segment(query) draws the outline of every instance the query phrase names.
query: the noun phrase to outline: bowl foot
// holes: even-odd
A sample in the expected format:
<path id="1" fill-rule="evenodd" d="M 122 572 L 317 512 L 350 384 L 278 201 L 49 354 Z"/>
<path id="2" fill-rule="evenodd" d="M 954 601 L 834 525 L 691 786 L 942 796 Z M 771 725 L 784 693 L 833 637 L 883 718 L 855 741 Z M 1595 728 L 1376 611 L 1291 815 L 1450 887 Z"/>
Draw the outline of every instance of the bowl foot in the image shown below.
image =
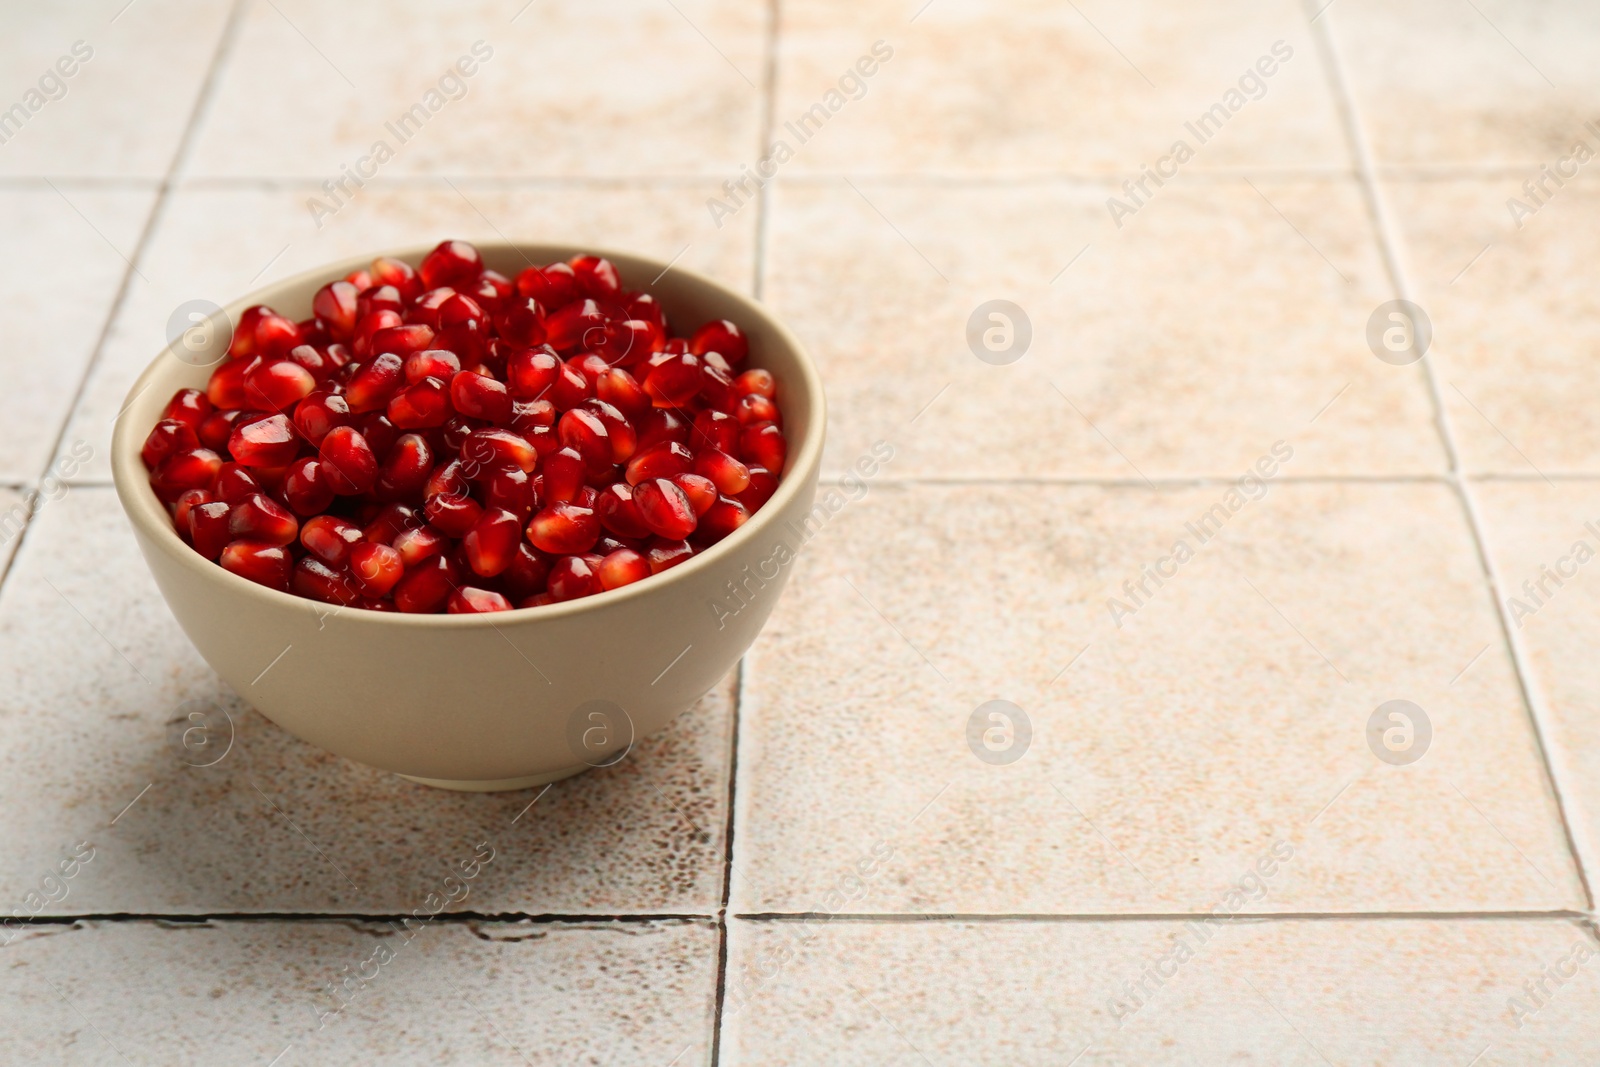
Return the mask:
<path id="1" fill-rule="evenodd" d="M 572 767 L 536 775 L 515 778 L 472 780 L 457 780 L 435 779 L 402 774 L 398 776 L 409 781 L 431 787 L 448 790 L 470 792 L 493 792 L 522 790 L 544 785 L 570 777 L 590 769 L 590 764 L 581 763 Z"/>

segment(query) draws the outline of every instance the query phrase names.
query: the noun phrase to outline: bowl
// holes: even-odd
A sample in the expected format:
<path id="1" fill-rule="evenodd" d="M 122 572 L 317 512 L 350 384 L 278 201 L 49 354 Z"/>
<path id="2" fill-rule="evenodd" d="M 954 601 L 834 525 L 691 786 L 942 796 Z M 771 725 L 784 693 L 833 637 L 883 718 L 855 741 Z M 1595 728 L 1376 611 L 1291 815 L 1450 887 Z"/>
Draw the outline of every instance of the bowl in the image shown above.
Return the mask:
<path id="1" fill-rule="evenodd" d="M 749 365 L 775 374 L 790 450 L 776 494 L 729 537 L 668 571 L 616 590 L 543 607 L 477 615 L 409 615 L 335 606 L 270 589 L 226 571 L 182 542 L 151 488 L 139 454 L 144 439 L 176 389 L 205 386 L 212 368 L 171 346 L 156 357 L 134 385 L 114 429 L 112 459 L 116 489 L 148 566 L 178 623 L 217 674 L 269 720 L 312 745 L 427 785 L 459 790 L 494 791 L 533 787 L 621 759 L 636 740 L 659 730 L 716 685 L 752 644 L 787 581 L 790 563 L 805 541 L 823 446 L 824 398 L 818 372 L 796 337 L 757 303 L 695 272 L 643 257 L 588 247 L 502 243 L 478 245 L 486 266 L 512 277 L 528 263 L 543 264 L 594 251 L 615 263 L 626 286 L 652 291 L 679 329 L 719 317 L 736 321 L 749 337 Z M 247 306 L 265 303 L 296 320 L 307 317 L 317 288 L 386 254 L 417 265 L 429 246 L 382 251 L 331 264 L 260 289 L 224 308 L 232 323 Z"/>

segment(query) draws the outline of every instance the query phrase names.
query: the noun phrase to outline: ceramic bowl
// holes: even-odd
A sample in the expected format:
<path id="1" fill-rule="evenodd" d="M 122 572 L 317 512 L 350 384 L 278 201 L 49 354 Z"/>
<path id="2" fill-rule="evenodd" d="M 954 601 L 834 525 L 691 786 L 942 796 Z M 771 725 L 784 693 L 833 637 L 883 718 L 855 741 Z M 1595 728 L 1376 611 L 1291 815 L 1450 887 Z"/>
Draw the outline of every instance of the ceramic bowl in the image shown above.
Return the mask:
<path id="1" fill-rule="evenodd" d="M 823 447 L 824 399 L 818 373 L 797 339 L 760 305 L 693 271 L 629 254 L 566 245 L 479 244 L 486 266 L 512 277 L 528 263 L 545 264 L 589 250 L 614 262 L 626 286 L 652 291 L 680 330 L 720 317 L 740 323 L 751 343 L 748 364 L 775 373 L 789 446 L 786 470 L 776 494 L 733 535 L 667 572 L 616 590 L 545 607 L 481 615 L 406 615 L 336 607 L 263 587 L 226 571 L 182 542 L 148 483 L 139 448 L 170 396 L 181 387 L 204 388 L 212 368 L 176 344 L 160 353 L 135 383 L 115 428 L 112 458 L 116 488 L 145 559 L 174 616 L 207 662 L 242 698 L 278 725 L 313 745 L 431 786 L 492 792 L 540 785 L 622 757 L 635 740 L 659 730 L 722 680 L 752 643 L 786 583 L 790 562 L 804 543 Z M 224 309 L 233 323 L 248 305 L 267 304 L 294 319 L 307 318 L 317 288 L 386 254 L 418 264 L 427 247 L 382 251 L 319 268 L 253 292 Z"/>

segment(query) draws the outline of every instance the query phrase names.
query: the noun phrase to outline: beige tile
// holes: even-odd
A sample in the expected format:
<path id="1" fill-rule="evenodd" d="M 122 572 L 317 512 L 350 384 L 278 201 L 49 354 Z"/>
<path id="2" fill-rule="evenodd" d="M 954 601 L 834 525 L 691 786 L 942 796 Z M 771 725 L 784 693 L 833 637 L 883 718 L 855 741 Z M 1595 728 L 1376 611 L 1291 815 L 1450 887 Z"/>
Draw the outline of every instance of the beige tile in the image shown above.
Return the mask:
<path id="1" fill-rule="evenodd" d="M 1596 147 L 1596 136 L 1583 130 L 1600 102 L 1600 11 L 1583 0 L 1475 0 L 1470 4 L 1444 0 L 1341 0 L 1323 16 L 1334 40 L 1376 162 L 1381 165 L 1518 165 L 1534 170 L 1541 163 L 1554 163 L 1580 136 Z"/>
<path id="2" fill-rule="evenodd" d="M 27 522 L 33 509 L 33 498 L 26 493 L 0 487 L 0 573 L 4 572 L 25 531 Z"/>
<path id="3" fill-rule="evenodd" d="M 0 189 L 0 227 L 7 236 L 7 255 L 0 259 L 0 315 L 7 324 L 7 342 L 0 357 L 6 387 L 0 390 L 0 480 L 35 481 L 44 472 L 121 285 L 154 198 L 153 189 L 111 189 L 60 182 L 55 189 L 45 184 Z M 129 282 L 136 290 L 145 284 L 135 275 Z"/>
<path id="4" fill-rule="evenodd" d="M 111 489 L 80 487 L 44 510 L 31 530 L 0 597 L 0 813 L 12 842 L 0 871 L 0 900 L 21 900 L 69 843 L 88 840 L 99 854 L 74 885 L 61 913 L 331 912 L 382 915 L 409 911 L 483 841 L 496 853 L 457 909 L 489 914 L 711 913 L 721 899 L 731 710 L 728 686 L 716 691 L 616 767 L 555 784 L 530 809 L 536 791 L 473 796 L 428 789 L 304 745 L 257 716 L 214 677 L 171 618 L 141 560 Z M 222 755 L 203 768 L 180 736 L 194 710 L 210 717 Z"/>
<path id="5" fill-rule="evenodd" d="M 741 717 L 733 910 L 993 914 L 1206 910 L 1278 840 L 1297 850 L 1249 910 L 1267 912 L 1581 907 L 1583 897 L 1461 507 L 1446 485 L 1427 482 L 1352 485 L 1276 483 L 1252 503 L 1222 482 L 1182 488 L 1023 486 L 900 487 L 884 483 L 822 503 L 837 509 L 804 552 L 773 619 L 747 661 Z M 1395 698 L 1415 702 L 1431 724 L 1432 742 L 1410 766 L 1378 762 L 1365 734 L 1374 709 Z M 1010 700 L 1028 716 L 1032 739 L 987 718 L 987 701 Z M 1155 565 L 1176 575 L 1134 600 L 1121 587 Z M 1001 731 L 968 747 L 972 719 Z M 998 766 L 976 757 L 991 747 L 1020 757 Z M 1215 507 L 1206 542 L 1188 528 Z M 1171 561 L 1181 539 L 1193 558 Z"/>
<path id="6" fill-rule="evenodd" d="M 318 229 L 305 205 L 314 187 L 180 189 L 167 205 L 141 268 L 150 283 L 136 288 L 114 322 L 103 355 L 69 427 L 68 438 L 88 441 L 97 453 L 83 477 L 109 479 L 109 430 L 136 378 L 166 343 L 165 324 L 173 309 L 186 300 L 202 297 L 224 305 L 280 278 L 351 255 L 454 237 L 475 240 L 575 241 L 634 251 L 701 270 L 736 288 L 748 291 L 753 259 L 754 213 L 717 231 L 705 225 L 700 200 L 683 188 L 622 186 L 583 189 L 541 185 L 504 186 L 456 182 L 457 188 L 370 186 Z"/>
<path id="7" fill-rule="evenodd" d="M 1518 229 L 1505 205 L 1508 198 L 1521 196 L 1520 179 L 1462 179 L 1388 183 L 1385 187 L 1415 280 L 1415 298 L 1431 318 L 1440 386 L 1468 471 L 1521 474 L 1600 471 L 1600 430 L 1591 416 L 1600 396 L 1592 371 L 1592 354 L 1600 340 L 1600 295 L 1586 236 L 1600 221 L 1600 193 L 1579 183 L 1560 190 Z"/>
<path id="8" fill-rule="evenodd" d="M 1551 744 L 1567 802 L 1569 820 L 1590 857 L 1600 856 L 1600 785 L 1591 770 L 1600 754 L 1600 672 L 1592 652 L 1600 631 L 1596 621 L 1600 598 L 1600 576 L 1590 570 L 1600 542 L 1600 482 L 1487 482 L 1475 485 L 1508 613 L 1529 657 L 1533 684 L 1550 716 Z"/>
<path id="9" fill-rule="evenodd" d="M 367 1061 L 387 1064 L 594 1063 L 706 1063 L 709 1052 L 718 935 L 710 925 L 672 922 L 589 925 L 510 923 L 432 923 L 408 937 L 383 923 L 338 922 L 86 923 L 37 929 L 17 936 L 0 963 L 0 1000 L 10 1021 L 0 1036 L 0 1057 L 9 1063 L 97 1064 L 164 1063 L 334 1064 Z M 325 987 L 348 978 L 350 992 L 342 1012 Z"/>
<path id="10" fill-rule="evenodd" d="M 1369 920 L 1228 924 L 1208 935 L 1173 922 L 967 923 L 837 923 L 810 928 L 794 923 L 735 923 L 730 930 L 729 983 L 720 1062 L 731 1064 L 1032 1064 L 1122 1065 L 1271 1064 L 1276 1065 L 1377 1064 L 1398 1067 L 1586 1062 L 1600 1034 L 1600 959 L 1591 933 L 1570 920 L 1435 921 Z M 1565 979 L 1544 978 L 1549 994 L 1532 1015 L 1515 1014 L 1508 1003 L 1556 967 L 1573 973 Z M 733 989 L 742 979 L 750 991 L 740 1010 Z M 1146 992 L 1137 1006 L 1127 990 L 1143 979 Z"/>
<path id="11" fill-rule="evenodd" d="M 1061 4 L 1035 0 L 1005 5 L 1004 12 L 974 0 L 875 0 L 869 4 L 830 0 L 783 5 L 774 136 L 793 150 L 792 172 L 1016 175 L 1097 172 L 1136 173 L 1141 164 L 1153 165 L 1181 138 L 1195 154 L 1187 169 L 1251 166 L 1344 168 L 1350 161 L 1325 73 L 1300 8 L 1291 0 L 1251 0 L 1222 9 L 1154 2 Z M 858 87 L 844 76 L 878 43 L 879 68 Z M 1243 93 L 1237 83 L 1263 55 L 1274 75 L 1246 81 Z M 1226 124 L 1199 127 L 1199 116 L 1223 102 Z M 801 118 L 818 104 L 834 107 L 819 130 L 816 118 L 802 128 Z M 1269 61 L 1274 43 L 1281 41 L 1282 65 Z M 1184 128 L 1194 121 L 1201 136 Z"/>
<path id="12" fill-rule="evenodd" d="M 191 174 L 336 178 L 383 140 L 394 156 L 377 168 L 383 174 L 598 175 L 732 174 L 756 150 L 764 63 L 765 7 L 726 0 L 691 0 L 655 5 L 534 0 L 533 4 L 476 2 L 441 7 L 416 2 L 321 5 L 299 0 L 251 6 L 197 142 Z M 400 117 L 416 104 L 436 106 L 420 129 L 399 126 Z M 464 55 L 482 61 L 470 78 L 441 81 Z"/>
<path id="13" fill-rule="evenodd" d="M 11 5 L 0 16 L 0 68 L 8 72 L 1 111 L 19 104 L 31 111 L 19 131 L 0 146 L 0 175 L 98 176 L 158 178 L 167 174 L 219 42 L 231 5 L 194 0 L 95 0 L 71 5 Z M 56 66 L 63 56 L 74 60 L 73 47 L 82 42 L 74 61 Z M 74 72 L 63 80 L 50 77 L 66 69 Z"/>
<path id="14" fill-rule="evenodd" d="M 797 329 L 821 363 L 831 402 L 829 470 L 844 469 L 879 437 L 896 446 L 896 475 L 973 477 L 1078 476 L 1121 478 L 1240 474 L 1277 438 L 1296 445 L 1295 474 L 1407 473 L 1441 470 L 1444 461 L 1420 367 L 1396 368 L 1376 360 L 1363 339 L 1367 317 L 1389 292 L 1361 195 L 1352 182 L 1257 179 L 1185 182 L 1165 187 L 1118 230 L 1105 213 L 1110 186 L 1069 183 L 963 188 L 832 182 L 785 185 L 776 191 L 767 244 L 766 300 Z M 980 361 L 966 335 L 978 306 L 995 298 L 1021 305 L 1033 332 L 1024 354 L 1006 366 Z"/>

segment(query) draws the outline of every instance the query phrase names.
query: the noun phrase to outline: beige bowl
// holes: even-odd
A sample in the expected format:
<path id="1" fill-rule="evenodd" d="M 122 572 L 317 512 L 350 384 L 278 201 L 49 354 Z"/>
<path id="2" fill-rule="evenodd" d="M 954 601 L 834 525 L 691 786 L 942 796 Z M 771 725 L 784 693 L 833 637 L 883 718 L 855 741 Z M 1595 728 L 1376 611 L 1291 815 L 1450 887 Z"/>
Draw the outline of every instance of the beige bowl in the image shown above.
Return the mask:
<path id="1" fill-rule="evenodd" d="M 139 458 L 141 444 L 174 390 L 205 385 L 211 371 L 165 349 L 136 381 L 115 428 L 112 457 L 116 487 L 148 565 L 174 615 L 207 662 L 242 698 L 289 732 L 329 751 L 427 784 L 458 790 L 491 791 L 537 786 L 623 757 L 635 739 L 658 731 L 721 680 L 753 642 L 787 580 L 789 562 L 801 546 L 819 472 L 825 418 L 822 383 L 798 340 L 758 304 L 696 273 L 633 255 L 567 246 L 480 244 L 486 266 L 512 276 L 530 262 L 543 264 L 593 250 L 614 262 L 627 286 L 652 291 L 681 330 L 718 317 L 738 322 L 750 338 L 750 365 L 770 369 L 778 380 L 790 455 L 777 493 L 735 534 L 679 566 L 631 586 L 559 605 L 483 615 L 406 615 L 336 607 L 262 587 L 203 559 L 177 536 Z M 314 270 L 260 290 L 226 308 L 231 322 L 249 305 L 266 304 L 296 319 L 307 317 L 318 287 L 372 261 L 369 255 Z M 417 264 L 429 249 L 414 247 L 383 253 Z"/>

